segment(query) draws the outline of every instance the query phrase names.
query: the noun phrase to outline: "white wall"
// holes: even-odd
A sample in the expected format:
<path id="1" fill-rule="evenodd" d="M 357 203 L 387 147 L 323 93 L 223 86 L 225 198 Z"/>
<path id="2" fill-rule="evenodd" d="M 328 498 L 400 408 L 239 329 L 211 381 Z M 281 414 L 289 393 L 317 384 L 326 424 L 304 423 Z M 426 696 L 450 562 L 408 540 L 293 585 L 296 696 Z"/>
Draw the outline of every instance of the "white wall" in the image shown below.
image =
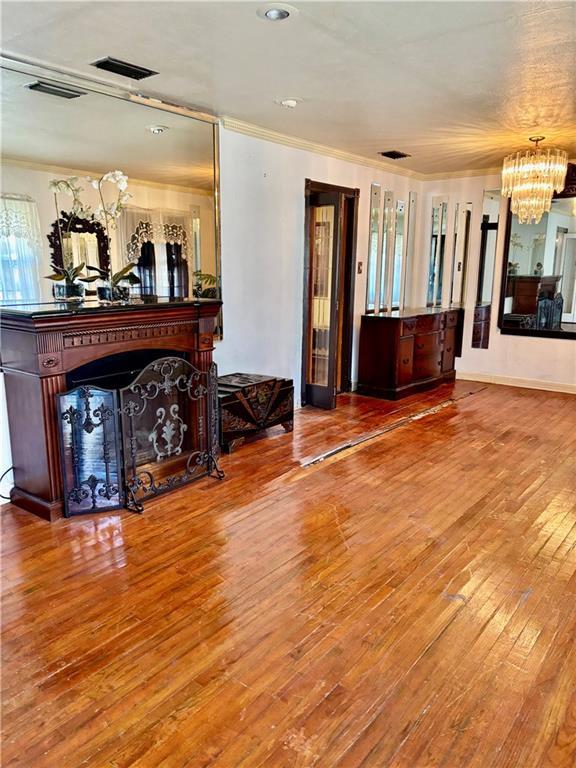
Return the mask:
<path id="1" fill-rule="evenodd" d="M 304 263 L 305 178 L 360 190 L 358 222 L 357 260 L 363 263 L 363 274 L 356 274 L 354 356 L 356 361 L 360 321 L 365 305 L 371 183 L 380 183 L 383 190 L 391 189 L 397 199 L 408 200 L 409 191 L 417 192 L 419 206 L 422 183 L 414 179 L 221 129 L 222 270 L 224 311 L 224 340 L 217 344 L 215 356 L 221 374 L 239 371 L 269 374 L 293 378 L 298 399 L 300 392 Z M 355 361 L 352 379 L 357 379 Z"/>
<path id="2" fill-rule="evenodd" d="M 473 202 L 466 294 L 466 308 L 462 358 L 456 360 L 457 374 L 463 378 L 498 381 L 504 383 L 535 386 L 576 392 L 576 341 L 568 339 L 549 339 L 501 334 L 497 324 L 504 245 L 504 226 L 499 227 L 494 278 L 489 349 L 473 349 L 471 345 L 473 317 L 479 262 L 480 228 L 482 213 L 483 190 L 500 188 L 500 177 L 492 175 L 424 182 L 424 206 L 420 210 L 430 209 L 432 197 L 438 195 L 447 197 L 449 201 L 449 227 L 453 226 L 455 205 L 459 202 Z M 420 253 L 419 275 L 420 293 L 420 303 L 425 293 L 426 277 L 424 273 L 428 255 L 425 247 Z M 500 221 L 505 222 L 508 199 L 502 199 L 500 210 Z M 450 275 L 446 272 L 444 291 L 449 290 Z M 425 243 L 430 235 L 426 233 L 427 217 L 423 221 Z M 451 268 L 450 248 L 448 262 Z"/>

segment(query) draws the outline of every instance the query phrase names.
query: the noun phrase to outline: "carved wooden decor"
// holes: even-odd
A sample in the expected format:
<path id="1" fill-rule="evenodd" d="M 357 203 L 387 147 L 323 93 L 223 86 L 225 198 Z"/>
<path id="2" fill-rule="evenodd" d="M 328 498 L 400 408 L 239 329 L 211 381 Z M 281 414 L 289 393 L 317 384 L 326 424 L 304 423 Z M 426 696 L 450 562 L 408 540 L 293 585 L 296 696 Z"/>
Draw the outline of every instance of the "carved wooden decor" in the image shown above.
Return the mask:
<path id="1" fill-rule="evenodd" d="M 108 273 L 110 266 L 109 242 L 105 231 L 101 224 L 96 221 L 72 216 L 69 212 L 61 211 L 61 217 L 52 224 L 52 230 L 47 236 L 52 254 L 52 260 L 56 266 L 64 267 L 64 263 L 60 233 L 64 234 L 69 233 L 82 233 L 95 234 L 97 240 L 99 259 L 99 268 Z"/>
<path id="2" fill-rule="evenodd" d="M 280 424 L 289 432 L 293 427 L 293 384 L 292 380 L 259 375 L 235 373 L 218 378 L 218 396 L 220 412 L 220 440 L 222 447 L 230 451 L 242 444 L 246 437 L 259 431 Z"/>
<path id="3" fill-rule="evenodd" d="M 141 350 L 184 352 L 190 363 L 202 372 L 209 372 L 212 361 L 214 323 L 221 306 L 221 301 L 201 300 L 193 302 L 156 303 L 101 307 L 96 302 L 92 307 L 88 301 L 79 309 L 57 309 L 58 305 L 41 305 L 37 311 L 20 311 L 17 307 L 3 308 L 0 317 L 0 327 L 14 470 L 15 487 L 11 495 L 14 503 L 47 519 L 56 519 L 62 515 L 62 486 L 59 454 L 56 397 L 69 389 L 66 374 L 91 361 L 125 352 Z"/>

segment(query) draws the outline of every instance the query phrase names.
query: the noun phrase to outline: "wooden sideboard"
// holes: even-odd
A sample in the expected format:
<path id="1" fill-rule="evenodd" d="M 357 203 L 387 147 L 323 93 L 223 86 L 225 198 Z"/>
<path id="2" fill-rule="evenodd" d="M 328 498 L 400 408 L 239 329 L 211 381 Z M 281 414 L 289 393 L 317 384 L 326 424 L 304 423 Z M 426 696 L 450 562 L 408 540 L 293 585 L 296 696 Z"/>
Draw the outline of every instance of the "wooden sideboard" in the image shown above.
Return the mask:
<path id="1" fill-rule="evenodd" d="M 461 355 L 464 309 L 421 308 L 400 310 L 381 313 L 363 315 L 361 325 L 358 384 L 357 391 L 362 394 L 392 399 L 396 399 L 420 390 L 433 387 L 444 381 L 455 379 L 454 358 Z"/>
<path id="2" fill-rule="evenodd" d="M 214 324 L 222 302 L 208 299 L 167 301 L 162 299 L 144 303 L 102 306 L 95 302 L 85 302 L 74 308 L 61 304 L 0 306 L 0 328 L 2 336 L 2 368 L 4 372 L 15 484 L 11 496 L 13 503 L 51 521 L 62 515 L 62 486 L 56 396 L 67 391 L 71 372 L 90 362 L 127 352 L 149 350 L 185 352 L 188 361 L 201 371 L 208 371 L 212 363 Z"/>

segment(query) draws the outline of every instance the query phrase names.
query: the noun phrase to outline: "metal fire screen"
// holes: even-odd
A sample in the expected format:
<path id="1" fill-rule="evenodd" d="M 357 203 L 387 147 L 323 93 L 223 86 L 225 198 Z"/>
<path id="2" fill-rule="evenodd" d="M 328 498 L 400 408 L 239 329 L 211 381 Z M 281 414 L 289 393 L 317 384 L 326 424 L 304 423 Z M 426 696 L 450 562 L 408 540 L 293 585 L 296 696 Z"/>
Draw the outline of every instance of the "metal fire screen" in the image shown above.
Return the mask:
<path id="1" fill-rule="evenodd" d="M 218 466 L 219 438 L 216 365 L 212 364 L 208 372 L 201 371 L 185 360 L 175 357 L 164 357 L 147 365 L 130 385 L 117 392 L 84 385 L 57 397 L 60 417 L 65 516 L 116 509 L 124 505 L 137 512 L 142 512 L 144 500 L 189 482 L 203 475 L 212 475 L 220 479 L 224 476 Z"/>
<path id="2" fill-rule="evenodd" d="M 165 357 L 152 362 L 138 376 L 133 383 L 119 392 L 124 456 L 124 474 L 128 507 L 142 512 L 142 501 L 189 482 L 200 476 L 213 474 L 219 478 L 224 477 L 217 464 L 219 448 L 218 441 L 217 381 L 216 367 L 213 363 L 208 373 L 201 371 L 186 361 L 179 358 Z"/>
<path id="3" fill-rule="evenodd" d="M 80 386 L 63 395 L 58 396 L 58 407 L 61 432 L 61 450 L 64 491 L 64 516 L 116 509 L 123 506 L 123 494 L 119 475 L 121 466 L 118 437 L 117 402 L 116 392 L 89 386 Z"/>

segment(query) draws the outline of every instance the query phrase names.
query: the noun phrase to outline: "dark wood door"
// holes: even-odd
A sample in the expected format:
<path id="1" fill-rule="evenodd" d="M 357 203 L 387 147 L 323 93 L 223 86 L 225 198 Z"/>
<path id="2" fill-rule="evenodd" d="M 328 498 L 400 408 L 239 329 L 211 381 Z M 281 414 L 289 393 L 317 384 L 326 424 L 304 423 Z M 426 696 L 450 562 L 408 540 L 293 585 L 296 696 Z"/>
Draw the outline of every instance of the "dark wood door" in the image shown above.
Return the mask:
<path id="1" fill-rule="evenodd" d="M 341 230 L 342 215 L 341 196 L 338 192 L 310 192 L 308 199 L 307 216 L 308 257 L 306 280 L 307 290 L 305 313 L 307 317 L 304 360 L 305 370 L 305 400 L 307 404 L 328 409 L 336 407 L 338 361 L 339 321 L 339 289 Z"/>

